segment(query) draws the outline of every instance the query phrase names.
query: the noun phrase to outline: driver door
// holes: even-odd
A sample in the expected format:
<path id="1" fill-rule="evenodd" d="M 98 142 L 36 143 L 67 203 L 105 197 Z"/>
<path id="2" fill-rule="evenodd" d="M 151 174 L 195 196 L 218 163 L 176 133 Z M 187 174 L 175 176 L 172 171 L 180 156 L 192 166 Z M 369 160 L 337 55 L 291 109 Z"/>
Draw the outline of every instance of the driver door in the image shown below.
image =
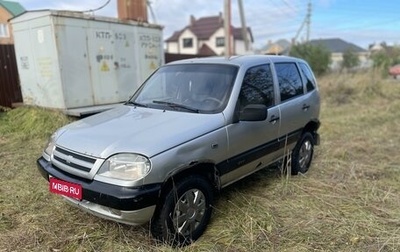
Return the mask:
<path id="1" fill-rule="evenodd" d="M 280 127 L 280 112 L 279 108 L 275 103 L 275 91 L 272 72 L 269 64 L 248 68 L 244 77 L 238 101 L 239 110 L 243 110 L 244 107 L 251 104 L 264 104 L 268 109 L 267 119 L 260 121 L 241 121 L 232 124 L 227 127 L 227 131 L 229 140 L 229 158 L 227 166 L 222 177 L 222 184 L 233 182 L 267 165 L 273 160 L 277 158 L 277 152 L 279 145 L 277 140 Z"/>

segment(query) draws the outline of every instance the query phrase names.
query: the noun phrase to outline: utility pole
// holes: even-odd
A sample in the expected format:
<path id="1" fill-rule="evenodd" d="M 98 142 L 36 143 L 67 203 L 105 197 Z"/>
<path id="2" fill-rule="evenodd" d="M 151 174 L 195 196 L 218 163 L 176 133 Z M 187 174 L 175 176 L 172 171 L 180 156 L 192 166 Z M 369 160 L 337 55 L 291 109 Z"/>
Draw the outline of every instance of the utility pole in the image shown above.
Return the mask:
<path id="1" fill-rule="evenodd" d="M 153 23 L 156 24 L 157 24 L 157 22 L 156 17 L 151 4 L 152 4 L 150 0 L 147 0 L 147 5 L 148 9 L 150 12 L 151 16 L 153 20 Z"/>
<path id="2" fill-rule="evenodd" d="M 228 58 L 231 56 L 231 51 L 232 53 L 231 46 L 231 25 L 230 27 L 231 21 L 231 1 L 229 0 L 224 0 L 224 22 L 225 42 L 225 57 Z"/>
<path id="3" fill-rule="evenodd" d="M 242 36 L 244 40 L 245 46 L 246 53 L 248 50 L 249 52 L 249 41 L 247 28 L 245 18 L 244 9 L 242 0 L 238 0 L 240 16 L 242 28 Z"/>
<path id="4" fill-rule="evenodd" d="M 306 33 L 306 42 L 309 42 L 310 36 L 311 17 L 312 11 L 312 5 L 311 0 L 309 0 L 308 6 L 307 9 L 307 13 L 305 18 L 296 34 L 294 38 L 293 38 L 288 51 L 288 54 L 290 54 L 291 49 L 294 45 L 305 25 L 307 30 Z"/>
<path id="5" fill-rule="evenodd" d="M 306 43 L 307 42 L 309 42 L 310 36 L 311 17 L 312 13 L 312 5 L 311 0 L 309 0 L 307 11 L 306 21 L 307 27 Z"/>

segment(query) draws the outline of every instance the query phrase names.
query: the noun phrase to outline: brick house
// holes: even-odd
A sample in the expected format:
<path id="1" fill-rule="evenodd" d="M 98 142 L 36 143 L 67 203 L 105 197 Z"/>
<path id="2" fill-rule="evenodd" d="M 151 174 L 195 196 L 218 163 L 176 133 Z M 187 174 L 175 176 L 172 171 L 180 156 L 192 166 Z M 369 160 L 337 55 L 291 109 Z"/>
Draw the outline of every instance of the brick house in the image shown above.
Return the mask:
<path id="1" fill-rule="evenodd" d="M 173 35 L 166 40 L 166 52 L 168 53 L 197 55 L 208 56 L 224 55 L 225 51 L 225 42 L 224 21 L 221 13 L 217 16 L 202 17 L 196 20 L 194 16 L 191 16 L 189 25 L 178 31 L 174 31 Z M 247 53 L 245 49 L 245 42 L 243 37 L 241 28 L 236 28 L 232 26 L 231 31 L 232 55 L 238 55 Z M 250 51 L 254 42 L 250 27 L 247 27 L 247 34 L 250 44 Z"/>
<path id="2" fill-rule="evenodd" d="M 22 13 L 26 11 L 25 10 L 20 4 L 16 2 L 0 0 L 0 44 L 13 44 L 13 40 L 12 31 L 11 27 L 8 21 L 9 19 Z"/>

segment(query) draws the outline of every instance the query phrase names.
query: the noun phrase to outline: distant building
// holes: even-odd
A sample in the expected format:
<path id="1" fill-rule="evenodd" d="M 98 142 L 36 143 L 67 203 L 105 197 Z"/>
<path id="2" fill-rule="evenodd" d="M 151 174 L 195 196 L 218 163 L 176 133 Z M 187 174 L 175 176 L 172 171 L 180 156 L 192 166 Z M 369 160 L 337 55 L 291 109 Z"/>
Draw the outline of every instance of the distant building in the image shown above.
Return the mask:
<path id="1" fill-rule="evenodd" d="M 371 66 L 371 62 L 369 58 L 369 53 L 367 50 L 360 47 L 352 43 L 350 43 L 338 38 L 333 38 L 329 39 L 322 39 L 312 40 L 307 43 L 317 46 L 318 45 L 323 46 L 331 52 L 331 58 L 332 60 L 330 68 L 334 70 L 340 69 L 343 61 L 343 54 L 349 50 L 358 55 L 360 62 L 359 68 L 365 68 Z"/>
<path id="2" fill-rule="evenodd" d="M 381 51 L 385 51 L 387 47 L 386 43 L 382 42 L 383 43 L 378 43 L 370 44 L 368 49 L 369 49 L 370 52 L 373 53 Z"/>
<path id="3" fill-rule="evenodd" d="M 166 40 L 166 53 L 184 54 L 213 56 L 218 55 L 225 55 L 225 41 L 224 22 L 221 12 L 219 16 L 204 17 L 197 19 L 193 16 L 191 16 L 189 25 L 178 31 L 175 31 L 172 36 Z M 242 28 L 236 28 L 232 26 L 231 31 L 232 51 L 233 55 L 246 54 L 244 38 L 242 34 Z M 247 28 L 247 36 L 249 39 L 250 45 L 250 49 L 252 48 L 253 38 L 250 28 Z"/>
<path id="4" fill-rule="evenodd" d="M 284 39 L 280 39 L 272 43 L 272 41 L 271 40 L 256 53 L 262 54 L 275 55 L 288 55 L 290 48 L 291 44 L 288 40 Z"/>
<path id="5" fill-rule="evenodd" d="M 376 53 L 382 52 L 389 56 L 390 57 L 395 58 L 399 57 L 400 51 L 400 46 L 390 46 L 385 43 L 387 42 L 383 42 L 379 43 L 369 44 L 369 50 L 371 54 L 372 55 Z"/>
<path id="6" fill-rule="evenodd" d="M 8 21 L 9 19 L 18 15 L 24 12 L 25 12 L 25 10 L 19 3 L 15 2 L 0 0 L 0 44 L 13 44 L 13 38 L 11 26 L 10 26 Z"/>

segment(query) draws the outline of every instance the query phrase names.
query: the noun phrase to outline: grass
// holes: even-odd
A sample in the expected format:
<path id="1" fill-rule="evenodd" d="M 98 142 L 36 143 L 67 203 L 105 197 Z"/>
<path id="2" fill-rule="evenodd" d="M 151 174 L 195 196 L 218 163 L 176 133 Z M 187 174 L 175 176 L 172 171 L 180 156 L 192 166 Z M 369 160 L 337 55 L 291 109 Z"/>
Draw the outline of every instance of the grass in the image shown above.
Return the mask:
<path id="1" fill-rule="evenodd" d="M 214 214 L 206 233 L 193 245 L 180 249 L 180 251 L 397 251 L 400 247 L 400 156 L 398 152 L 400 140 L 400 85 L 399 81 L 382 79 L 380 75 L 373 72 L 365 73 L 322 76 L 319 81 L 322 98 L 321 119 L 321 145 L 316 148 L 312 167 L 307 174 L 293 177 L 282 176 L 274 169 L 263 170 L 223 190 L 216 202 Z M 158 244 L 151 238 L 148 225 L 134 227 L 103 220 L 69 206 L 57 196 L 49 193 L 47 184 L 37 171 L 35 164 L 47 139 L 56 128 L 72 120 L 57 112 L 34 108 L 21 108 L 0 113 L 0 251 L 175 251 L 170 247 Z"/>

